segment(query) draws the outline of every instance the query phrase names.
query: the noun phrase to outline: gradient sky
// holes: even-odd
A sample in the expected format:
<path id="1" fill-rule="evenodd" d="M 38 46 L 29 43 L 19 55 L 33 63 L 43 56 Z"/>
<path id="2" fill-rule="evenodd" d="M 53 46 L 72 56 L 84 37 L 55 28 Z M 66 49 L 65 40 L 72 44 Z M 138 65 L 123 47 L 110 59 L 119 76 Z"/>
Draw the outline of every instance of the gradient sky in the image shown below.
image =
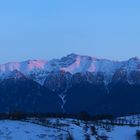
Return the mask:
<path id="1" fill-rule="evenodd" d="M 118 60 L 122 60 L 127 59 L 133 56 L 137 56 L 140 57 L 140 0 L 2 0 L 0 3 L 0 63 L 4 63 L 8 61 L 19 61 L 29 59 L 47 59 L 58 58 L 67 54 L 72 53 L 84 54 L 93 56 L 98 57 Z"/>

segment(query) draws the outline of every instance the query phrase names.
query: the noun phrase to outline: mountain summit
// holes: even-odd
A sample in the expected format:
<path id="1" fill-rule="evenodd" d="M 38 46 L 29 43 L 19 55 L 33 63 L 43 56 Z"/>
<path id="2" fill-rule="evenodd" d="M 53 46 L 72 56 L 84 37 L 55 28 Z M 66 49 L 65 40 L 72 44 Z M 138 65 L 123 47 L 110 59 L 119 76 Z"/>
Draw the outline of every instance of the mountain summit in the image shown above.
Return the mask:
<path id="1" fill-rule="evenodd" d="M 102 73 L 104 77 L 104 82 L 108 83 L 112 80 L 113 76 L 116 72 L 121 70 L 125 70 L 127 73 L 128 77 L 130 77 L 128 74 L 129 74 L 134 71 L 135 71 L 139 72 L 140 68 L 140 59 L 137 57 L 132 58 L 126 61 L 111 61 L 111 60 L 95 58 L 90 56 L 80 55 L 73 53 L 59 59 L 53 59 L 49 61 L 41 60 L 30 60 L 22 62 L 12 62 L 0 65 L 0 74 L 2 78 L 1 79 L 8 77 L 5 75 L 10 74 L 8 73 L 16 70 L 22 73 L 26 76 L 31 78 L 33 76 L 35 81 L 39 83 L 42 83 L 48 74 L 48 73 L 53 72 L 57 73 L 58 71 L 68 72 L 73 75 L 73 74 L 80 73 L 84 73 L 89 72 L 96 75 L 98 73 Z"/>

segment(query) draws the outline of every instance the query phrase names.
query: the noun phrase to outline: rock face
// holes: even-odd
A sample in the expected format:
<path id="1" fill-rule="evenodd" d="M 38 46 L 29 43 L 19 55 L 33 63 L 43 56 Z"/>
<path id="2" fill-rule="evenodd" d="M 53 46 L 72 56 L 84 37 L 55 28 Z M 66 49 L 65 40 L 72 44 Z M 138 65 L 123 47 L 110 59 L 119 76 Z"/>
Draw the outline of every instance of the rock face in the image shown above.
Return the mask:
<path id="1" fill-rule="evenodd" d="M 57 96 L 55 96 L 53 92 L 41 86 L 37 83 L 32 80 L 29 79 L 24 76 L 22 78 L 21 75 L 18 79 L 16 78 L 11 77 L 2 81 L 0 84 L 0 113 L 10 112 L 23 111 L 21 112 L 33 113 L 37 112 L 38 113 L 60 112 L 61 111 L 59 106 L 57 104 L 58 99 Z"/>
<path id="2" fill-rule="evenodd" d="M 131 113 L 136 112 L 140 112 L 140 105 L 139 101 L 140 93 L 140 59 L 136 57 L 130 59 L 126 61 L 114 61 L 103 59 L 99 59 L 88 56 L 82 56 L 74 54 L 71 54 L 67 56 L 60 59 L 54 59 L 50 61 L 36 60 L 30 60 L 22 62 L 14 62 L 0 65 L 0 112 L 10 112 L 17 111 L 43 113 L 53 112 L 56 113 L 60 112 L 67 113 L 77 113 L 85 111 L 91 114 L 115 114 L 115 115 Z"/>

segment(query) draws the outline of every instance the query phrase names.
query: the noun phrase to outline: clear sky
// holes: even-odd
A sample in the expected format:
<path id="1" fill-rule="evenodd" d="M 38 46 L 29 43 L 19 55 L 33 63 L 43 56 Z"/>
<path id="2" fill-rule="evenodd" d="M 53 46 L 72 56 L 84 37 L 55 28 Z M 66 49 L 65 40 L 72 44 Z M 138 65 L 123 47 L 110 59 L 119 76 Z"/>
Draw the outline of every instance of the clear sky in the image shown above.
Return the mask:
<path id="1" fill-rule="evenodd" d="M 29 59 L 45 59 L 58 58 L 67 54 L 72 53 L 84 54 L 104 58 L 123 60 L 135 56 L 140 57 L 140 0 L 1 0 L 0 3 L 0 63 L 4 63 L 8 61 L 19 61 Z"/>

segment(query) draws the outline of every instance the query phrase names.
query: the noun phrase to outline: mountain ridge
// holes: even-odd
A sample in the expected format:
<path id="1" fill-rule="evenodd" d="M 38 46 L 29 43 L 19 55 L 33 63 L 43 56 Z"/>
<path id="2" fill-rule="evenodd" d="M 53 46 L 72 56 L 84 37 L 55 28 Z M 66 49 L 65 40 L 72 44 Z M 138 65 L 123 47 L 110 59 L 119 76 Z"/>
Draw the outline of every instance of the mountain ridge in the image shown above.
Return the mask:
<path id="1" fill-rule="evenodd" d="M 64 71 L 66 74 L 67 72 L 73 75 L 77 73 L 87 73 L 85 72 L 93 73 L 93 75 L 100 73 L 102 73 L 104 77 L 104 83 L 108 84 L 109 83 L 110 83 L 113 77 L 117 71 L 126 71 L 127 75 L 128 78 L 130 74 L 130 73 L 134 71 L 140 72 L 140 59 L 137 57 L 133 57 L 125 61 L 116 61 L 107 59 L 103 59 L 95 58 L 90 56 L 82 55 L 78 55 L 73 53 L 59 59 L 53 59 L 49 61 L 41 60 L 29 60 L 21 62 L 11 62 L 4 64 L 0 64 L 0 79 L 6 79 L 11 72 L 14 71 L 18 71 L 23 74 L 29 78 L 33 78 L 32 79 L 40 84 L 44 84 L 44 82 L 48 74 L 52 72 L 56 73 L 60 71 Z"/>
<path id="2" fill-rule="evenodd" d="M 140 94 L 140 59 L 136 57 L 130 59 L 126 61 L 113 61 L 105 59 L 101 59 L 93 58 L 89 56 L 83 56 L 72 54 L 67 56 L 60 59 L 54 59 L 50 61 L 31 60 L 27 61 L 21 62 L 21 65 L 17 63 L 7 66 L 1 68 L 3 68 L 0 72 L 0 95 L 1 99 L 0 106 L 1 106 L 0 111 L 9 111 L 19 110 L 25 112 L 30 112 L 34 111 L 37 113 L 48 113 L 52 112 L 75 113 L 86 111 L 91 114 L 103 114 L 105 113 L 112 114 L 131 113 L 131 111 L 139 111 L 140 106 L 139 102 Z"/>

